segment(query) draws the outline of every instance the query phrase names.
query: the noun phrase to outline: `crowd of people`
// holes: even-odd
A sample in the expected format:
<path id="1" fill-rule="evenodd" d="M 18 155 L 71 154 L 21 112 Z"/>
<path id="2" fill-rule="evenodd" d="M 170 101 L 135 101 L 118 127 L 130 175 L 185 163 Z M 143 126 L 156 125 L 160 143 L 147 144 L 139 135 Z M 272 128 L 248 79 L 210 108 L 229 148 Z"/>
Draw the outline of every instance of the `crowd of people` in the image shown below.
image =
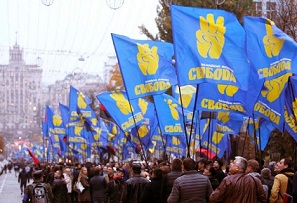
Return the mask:
<path id="1" fill-rule="evenodd" d="M 78 164 L 76 166 L 58 165 L 52 165 L 38 166 L 30 170 L 22 167 L 18 176 L 18 179 L 23 197 L 23 202 L 34 202 L 34 198 L 44 198 L 45 202 L 60 203 L 144 203 L 153 203 L 201 202 L 228 202 L 237 203 L 248 202 L 252 203 L 261 202 L 266 203 L 283 202 L 287 191 L 289 177 L 293 178 L 293 183 L 297 184 L 297 178 L 293 169 L 291 160 L 285 158 L 276 163 L 272 162 L 267 166 L 260 163 L 254 159 L 248 160 L 238 156 L 225 167 L 221 160 L 210 161 L 202 158 L 197 162 L 190 158 L 179 159 L 175 159 L 170 163 L 167 161 L 161 161 L 147 165 L 138 163 L 107 163 L 106 165 Z M 34 183 L 27 185 L 32 177 Z"/>

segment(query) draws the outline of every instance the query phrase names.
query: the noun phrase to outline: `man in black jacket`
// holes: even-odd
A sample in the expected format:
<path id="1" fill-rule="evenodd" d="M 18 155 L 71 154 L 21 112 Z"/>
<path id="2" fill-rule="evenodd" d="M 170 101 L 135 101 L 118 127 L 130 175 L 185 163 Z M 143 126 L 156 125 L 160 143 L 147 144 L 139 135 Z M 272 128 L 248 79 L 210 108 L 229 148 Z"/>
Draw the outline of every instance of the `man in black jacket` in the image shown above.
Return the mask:
<path id="1" fill-rule="evenodd" d="M 157 168 L 153 170 L 153 172 L 150 183 L 146 184 L 143 192 L 141 196 L 141 201 L 139 202 L 146 203 L 150 203 L 152 202 L 157 203 L 161 203 L 161 194 L 160 192 L 162 184 L 162 169 L 158 168 Z"/>
<path id="2" fill-rule="evenodd" d="M 60 170 L 57 170 L 54 174 L 54 180 L 52 185 L 52 189 L 53 195 L 54 197 L 52 202 L 55 203 L 63 203 L 67 202 L 67 195 L 68 191 L 67 188 L 66 183 L 63 179 L 62 181 L 62 174 Z"/>
<path id="3" fill-rule="evenodd" d="M 145 185 L 149 183 L 149 180 L 145 178 L 140 175 L 141 171 L 141 167 L 140 164 L 133 164 L 132 167 L 132 177 L 130 178 L 126 181 L 127 185 L 127 189 L 125 193 L 126 197 L 127 203 L 131 203 L 140 202 L 140 199 L 142 194 L 144 190 Z"/>
<path id="4" fill-rule="evenodd" d="M 93 176 L 90 180 L 90 192 L 93 202 L 94 203 L 103 203 L 104 201 L 104 194 L 106 186 L 107 185 L 105 180 L 103 176 L 100 175 L 100 171 L 98 167 L 97 166 L 94 170 L 94 178 Z"/>
<path id="5" fill-rule="evenodd" d="M 166 203 L 169 196 L 171 192 L 173 185 L 174 181 L 183 174 L 182 171 L 182 160 L 177 158 L 172 161 L 171 170 L 171 172 L 167 174 L 163 177 L 161 191 L 161 198 L 163 203 Z"/>
<path id="6" fill-rule="evenodd" d="M 23 194 L 25 187 L 26 189 L 27 183 L 28 182 L 29 184 L 29 176 L 25 169 L 23 167 L 22 169 L 18 176 L 18 182 L 20 183 L 21 195 Z"/>
<path id="7" fill-rule="evenodd" d="M 105 203 L 109 202 L 110 203 L 115 203 L 126 202 L 126 198 L 125 200 L 126 195 L 124 195 L 125 191 L 126 184 L 124 180 L 124 178 L 125 172 L 123 168 L 117 168 L 117 171 L 115 175 L 111 181 L 109 182 L 105 191 Z"/>

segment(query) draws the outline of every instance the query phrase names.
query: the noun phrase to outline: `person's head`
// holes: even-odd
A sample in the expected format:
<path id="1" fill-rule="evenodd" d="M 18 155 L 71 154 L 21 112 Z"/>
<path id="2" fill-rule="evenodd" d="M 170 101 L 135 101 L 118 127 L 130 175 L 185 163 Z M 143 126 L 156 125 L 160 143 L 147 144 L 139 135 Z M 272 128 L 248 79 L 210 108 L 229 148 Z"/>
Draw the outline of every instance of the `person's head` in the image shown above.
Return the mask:
<path id="1" fill-rule="evenodd" d="M 223 162 L 220 160 L 215 160 L 213 164 L 213 168 L 216 170 L 221 169 L 222 165 L 223 167 Z"/>
<path id="2" fill-rule="evenodd" d="M 278 162 L 276 163 L 275 170 L 277 172 L 279 172 L 285 169 L 290 168 L 291 168 L 292 164 L 292 161 L 291 160 L 287 158 L 284 158 L 282 159 Z"/>
<path id="3" fill-rule="evenodd" d="M 203 175 L 207 176 L 211 176 L 212 175 L 210 170 L 210 166 L 209 166 L 205 167 L 205 168 L 203 172 Z"/>
<path id="4" fill-rule="evenodd" d="M 198 169 L 199 171 L 204 170 L 207 165 L 207 160 L 203 158 L 201 158 L 198 162 Z"/>
<path id="5" fill-rule="evenodd" d="M 230 165 L 230 169 L 229 170 L 231 174 L 242 173 L 244 173 L 246 171 L 247 167 L 247 160 L 244 158 L 240 156 L 236 156 L 234 160 Z"/>
<path id="6" fill-rule="evenodd" d="M 107 172 L 108 176 L 112 176 L 114 173 L 114 171 L 112 167 L 110 166 L 107 167 Z"/>
<path id="7" fill-rule="evenodd" d="M 258 161 L 254 159 L 249 159 L 247 163 L 248 163 L 246 171 L 246 173 L 257 172 L 259 169 L 259 165 Z"/>
<path id="8" fill-rule="evenodd" d="M 95 176 L 99 176 L 100 172 L 100 171 L 99 167 L 95 167 L 94 170 L 94 174 Z"/>
<path id="9" fill-rule="evenodd" d="M 162 169 L 158 168 L 157 168 L 153 170 L 152 178 L 161 179 L 163 175 L 163 173 Z"/>
<path id="10" fill-rule="evenodd" d="M 195 170 L 196 164 L 196 162 L 191 158 L 185 158 L 183 161 L 183 171 L 185 172 L 193 170 Z"/>
<path id="11" fill-rule="evenodd" d="M 270 179 L 271 175 L 271 170 L 268 168 L 263 168 L 261 171 L 261 176 L 265 179 Z"/>
<path id="12" fill-rule="evenodd" d="M 33 172 L 33 180 L 36 181 L 41 181 L 42 183 L 43 179 L 43 171 L 41 170 L 37 170 Z"/>
<path id="13" fill-rule="evenodd" d="M 175 171 L 181 171 L 182 169 L 182 164 L 183 164 L 181 159 L 177 158 L 172 161 L 171 169 Z"/>
<path id="14" fill-rule="evenodd" d="M 116 173 L 116 177 L 119 179 L 123 179 L 123 178 L 125 175 L 125 170 L 122 168 L 117 168 Z"/>
<path id="15" fill-rule="evenodd" d="M 134 175 L 142 173 L 141 172 L 141 165 L 140 164 L 136 164 L 136 163 L 132 165 L 132 171 Z"/>
<path id="16" fill-rule="evenodd" d="M 56 170 L 54 174 L 54 178 L 61 178 L 61 174 L 62 175 L 60 170 Z"/>
<path id="17" fill-rule="evenodd" d="M 71 175 L 71 171 L 70 168 L 65 168 L 64 173 L 68 175 L 69 177 Z"/>
<path id="18" fill-rule="evenodd" d="M 86 167 L 82 167 L 80 170 L 79 176 L 78 177 L 78 181 L 80 181 L 81 177 L 86 176 L 87 176 L 88 172 L 88 171 Z"/>

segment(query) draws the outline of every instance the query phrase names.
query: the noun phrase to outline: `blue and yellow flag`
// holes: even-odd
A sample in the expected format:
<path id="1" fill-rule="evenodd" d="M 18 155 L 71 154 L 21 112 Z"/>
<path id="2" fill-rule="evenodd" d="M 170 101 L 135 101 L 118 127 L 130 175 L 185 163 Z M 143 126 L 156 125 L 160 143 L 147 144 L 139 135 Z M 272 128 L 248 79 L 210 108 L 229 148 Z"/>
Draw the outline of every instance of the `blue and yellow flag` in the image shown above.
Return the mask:
<path id="1" fill-rule="evenodd" d="M 261 90 L 264 80 L 259 78 L 255 70 L 251 68 L 249 79 L 248 90 L 246 91 L 240 89 L 234 86 L 228 85 L 217 84 L 209 83 L 204 83 L 199 85 L 199 92 L 196 107 L 198 110 L 207 111 L 213 111 L 218 112 L 222 111 L 229 112 L 235 112 L 247 115 L 248 116 L 252 116 L 253 110 L 254 110 L 254 106 L 257 100 Z"/>
<path id="2" fill-rule="evenodd" d="M 46 106 L 46 119 L 48 128 L 48 132 L 52 135 L 66 135 L 66 133 L 65 129 L 63 125 L 63 122 L 60 116 L 55 114 L 53 108 L 49 106 Z"/>
<path id="3" fill-rule="evenodd" d="M 170 9 L 171 13 L 174 46 L 178 79 L 180 85 L 206 83 L 210 83 L 232 85 L 244 90 L 248 90 L 249 63 L 248 65 L 245 49 L 245 31 L 238 21 L 235 15 L 222 10 L 214 9 L 206 9 L 171 5 Z"/>
<path id="4" fill-rule="evenodd" d="M 134 40 L 122 35 L 112 34 L 112 37 L 123 79 L 129 99 L 133 99 L 151 95 L 164 93 L 173 85 L 177 85 L 177 79 L 175 69 L 172 63 L 174 53 L 172 44 L 160 41 L 142 40 Z"/>
<path id="5" fill-rule="evenodd" d="M 284 114 L 285 124 L 285 128 L 290 134 L 294 139 L 296 142 L 297 140 L 297 95 L 297 77 L 295 76 L 291 76 L 287 87 L 285 91 L 285 103 Z"/>
<path id="6" fill-rule="evenodd" d="M 98 120 L 96 119 L 96 115 L 94 111 L 90 106 L 91 102 L 91 100 L 81 92 L 76 89 L 72 86 L 70 86 L 69 110 L 70 115 L 69 124 L 70 125 L 78 125 L 83 126 L 88 129 L 86 130 L 91 130 L 91 128 L 96 128 L 98 125 Z"/>
<path id="7" fill-rule="evenodd" d="M 126 91 L 117 90 L 115 91 L 109 92 L 105 92 L 98 95 L 97 96 L 98 100 L 102 103 L 108 112 L 112 117 L 117 124 L 122 130 L 124 132 L 126 132 L 130 130 L 136 126 L 136 125 L 141 123 L 143 119 L 144 118 L 140 108 L 138 106 L 138 101 L 136 100 L 130 100 L 130 102 L 127 98 Z"/>
<path id="8" fill-rule="evenodd" d="M 163 94 L 159 95 L 154 95 L 154 100 L 155 106 L 157 113 L 159 124 L 162 134 L 173 135 L 185 135 L 184 129 L 182 112 L 181 105 L 171 96 L 166 94 Z"/>
<path id="9" fill-rule="evenodd" d="M 285 97 L 284 99 L 285 92 L 288 82 L 288 78 L 290 77 L 291 73 L 287 73 L 285 74 L 280 76 L 274 79 L 270 80 L 266 80 L 259 95 L 257 102 L 255 104 L 254 108 L 254 112 L 255 114 L 272 122 L 275 127 L 281 131 L 283 131 L 284 125 L 284 113 Z"/>
<path id="10" fill-rule="evenodd" d="M 186 149 L 187 149 L 186 145 L 186 141 L 185 136 L 166 136 L 166 153 L 174 154 L 175 156 L 179 157 L 186 156 Z"/>
<path id="11" fill-rule="evenodd" d="M 297 73 L 297 43 L 286 34 L 277 27 L 274 22 L 268 19 L 260 17 L 244 17 L 244 29 L 246 30 L 247 38 L 247 55 L 250 61 L 256 69 L 260 78 L 263 78 L 270 81 L 288 73 Z"/>
<path id="12" fill-rule="evenodd" d="M 203 134 L 202 137 L 201 143 L 201 147 L 205 148 L 209 150 L 213 153 L 216 154 L 217 157 L 221 158 L 224 154 L 227 148 L 229 138 L 228 134 L 233 133 L 233 130 L 225 126 L 223 126 L 217 123 L 217 120 L 213 119 L 211 119 L 211 120 L 208 124 L 207 129 L 205 129 Z"/>

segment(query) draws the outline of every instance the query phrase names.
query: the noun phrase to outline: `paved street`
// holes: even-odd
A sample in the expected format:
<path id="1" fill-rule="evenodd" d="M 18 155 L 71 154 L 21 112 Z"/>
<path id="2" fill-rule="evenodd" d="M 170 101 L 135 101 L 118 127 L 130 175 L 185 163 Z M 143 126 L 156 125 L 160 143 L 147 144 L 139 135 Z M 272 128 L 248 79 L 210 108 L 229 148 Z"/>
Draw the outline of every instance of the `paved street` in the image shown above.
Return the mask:
<path id="1" fill-rule="evenodd" d="M 13 169 L 11 173 L 9 173 L 5 174 L 5 173 L 0 176 L 0 203 L 21 203 L 22 201 L 22 197 L 20 191 L 20 187 L 14 172 Z"/>

